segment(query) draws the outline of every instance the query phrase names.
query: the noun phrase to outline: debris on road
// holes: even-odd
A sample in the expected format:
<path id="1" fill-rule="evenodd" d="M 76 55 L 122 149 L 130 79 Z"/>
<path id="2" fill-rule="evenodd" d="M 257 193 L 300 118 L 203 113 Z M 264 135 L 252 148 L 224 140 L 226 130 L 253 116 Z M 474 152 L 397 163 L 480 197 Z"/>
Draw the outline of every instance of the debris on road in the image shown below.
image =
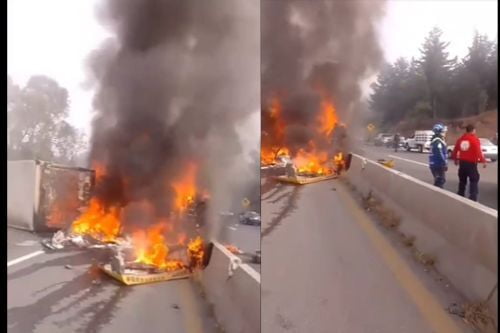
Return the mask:
<path id="1" fill-rule="evenodd" d="M 233 245 L 226 245 L 225 247 L 233 254 L 238 255 L 236 256 L 247 258 L 245 259 L 251 263 L 258 264 L 262 263 L 261 262 L 261 252 L 262 251 L 258 250 L 253 253 L 244 252 L 235 246 Z"/>
<path id="2" fill-rule="evenodd" d="M 388 160 L 382 159 L 378 159 L 377 162 L 382 165 L 389 168 L 394 168 L 395 164 L 394 160 Z"/>
<path id="3" fill-rule="evenodd" d="M 99 268 L 107 274 L 126 285 L 134 285 L 188 278 L 190 277 L 195 269 L 202 269 L 208 264 L 209 260 L 210 252 L 200 237 L 188 243 L 185 247 L 179 246 L 174 249 L 178 251 L 182 249 L 186 250 L 178 254 L 178 259 L 172 258 L 168 260 L 157 263 L 140 257 L 136 257 L 131 248 L 119 247 L 112 248 L 114 255 L 109 263 L 99 265 Z"/>
<path id="4" fill-rule="evenodd" d="M 122 273 L 113 270 L 110 264 L 105 264 L 100 267 L 105 273 L 126 285 L 130 285 L 145 284 L 149 283 L 167 281 L 177 279 L 182 279 L 191 277 L 191 272 L 185 268 L 173 271 L 159 272 L 151 272 L 147 270 L 141 269 L 133 269 L 123 268 Z"/>
<path id="5" fill-rule="evenodd" d="M 495 330 L 494 320 L 489 311 L 487 304 L 488 300 L 483 302 L 471 303 L 465 303 L 461 304 L 453 303 L 446 309 L 449 313 L 460 317 L 466 323 L 472 326 L 476 330 L 480 332 L 488 332 L 488 330 L 492 332 Z"/>
<path id="6" fill-rule="evenodd" d="M 54 234 L 52 238 L 48 239 L 43 239 L 41 242 L 42 245 L 51 250 L 61 250 L 67 247 L 72 247 L 80 249 L 92 249 L 107 248 L 117 246 L 131 246 L 131 242 L 130 238 L 125 237 L 117 238 L 112 242 L 105 242 L 97 240 L 89 236 L 73 235 L 69 232 L 65 233 L 64 231 L 60 230 Z"/>
<path id="7" fill-rule="evenodd" d="M 56 250 L 63 249 L 65 244 L 68 242 L 68 238 L 65 236 L 64 232 L 60 230 L 55 233 L 51 239 L 45 239 L 41 241 L 42 245 L 52 250 Z"/>
<path id="8" fill-rule="evenodd" d="M 413 253 L 418 262 L 419 262 L 426 266 L 432 266 L 435 264 L 436 260 L 436 258 L 432 255 L 424 253 L 416 249 L 415 249 Z"/>
<path id="9" fill-rule="evenodd" d="M 228 251 L 232 253 L 237 255 L 242 253 L 242 251 L 237 247 L 233 245 L 227 245 L 225 246 Z"/>
<path id="10" fill-rule="evenodd" d="M 73 267 L 72 266 L 68 264 L 69 265 L 65 265 L 65 268 L 68 269 L 72 269 Z"/>
<path id="11" fill-rule="evenodd" d="M 282 176 L 277 176 L 273 178 L 275 179 L 282 182 L 290 183 L 300 185 L 309 184 L 327 180 L 338 178 L 338 175 L 334 174 L 330 175 L 324 176 L 312 176 L 314 177 L 308 176 L 298 176 L 294 177 Z"/>

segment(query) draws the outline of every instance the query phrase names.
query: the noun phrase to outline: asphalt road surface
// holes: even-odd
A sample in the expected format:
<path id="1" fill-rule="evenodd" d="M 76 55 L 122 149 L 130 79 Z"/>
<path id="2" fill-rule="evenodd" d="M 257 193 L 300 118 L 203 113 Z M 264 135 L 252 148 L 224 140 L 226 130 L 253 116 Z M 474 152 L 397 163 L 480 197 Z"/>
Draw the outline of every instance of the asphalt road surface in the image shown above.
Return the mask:
<path id="1" fill-rule="evenodd" d="M 40 237 L 31 233 L 8 228 L 8 331 L 12 333 L 37 332 L 41 333 L 76 332 L 119 332 L 123 333 L 154 332 L 218 332 L 211 310 L 202 297 L 198 286 L 189 279 L 134 286 L 124 286 L 98 270 L 92 268 L 92 259 L 100 259 L 101 254 L 87 251 L 52 252 L 47 254 L 40 244 Z"/>
<path id="2" fill-rule="evenodd" d="M 232 219 L 229 219 L 223 223 L 221 234 L 219 238 L 219 243 L 226 245 L 232 245 L 237 247 L 237 248 L 245 253 L 253 254 L 260 249 L 260 226 L 247 225 L 243 225 L 238 222 L 236 218 Z M 252 263 L 250 258 L 245 256 L 240 256 L 243 261 L 247 263 L 258 272 L 260 273 L 261 269 L 261 264 Z"/>
<path id="3" fill-rule="evenodd" d="M 395 161 L 395 169 L 426 182 L 433 184 L 433 179 L 430 171 L 428 167 L 428 153 L 408 152 L 400 149 L 396 154 L 393 149 L 383 147 L 367 146 L 363 146 L 359 153 L 372 160 L 383 159 L 391 159 Z M 498 162 L 487 163 L 487 168 L 483 169 L 482 165 L 479 166 L 480 177 L 478 202 L 497 210 L 498 208 Z M 454 193 L 458 191 L 458 167 L 454 165 L 453 161 L 450 161 L 448 165 L 449 168 L 446 174 L 447 179 L 444 188 Z"/>
<path id="4" fill-rule="evenodd" d="M 264 274 L 262 281 L 262 332 L 298 332 L 333 333 L 337 332 L 386 333 L 470 332 L 469 328 L 458 318 L 447 313 L 445 309 L 450 303 L 462 301 L 457 292 L 414 260 L 405 248 L 372 220 L 360 206 L 348 189 L 338 180 L 331 180 L 313 184 L 298 186 L 279 184 L 265 178 L 261 185 L 263 221 L 262 230 L 262 270 Z"/>

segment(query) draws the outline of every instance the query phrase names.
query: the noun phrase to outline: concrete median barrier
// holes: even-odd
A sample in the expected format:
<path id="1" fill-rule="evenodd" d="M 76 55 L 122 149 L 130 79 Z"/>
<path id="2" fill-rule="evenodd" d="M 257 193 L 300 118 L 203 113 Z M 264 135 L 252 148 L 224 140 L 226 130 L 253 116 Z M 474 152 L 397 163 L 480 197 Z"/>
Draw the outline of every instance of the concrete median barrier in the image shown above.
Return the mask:
<path id="1" fill-rule="evenodd" d="M 435 265 L 437 270 L 445 276 L 468 299 L 473 302 L 485 300 L 497 282 L 498 232 L 498 212 L 495 210 L 419 180 L 398 171 L 383 166 L 359 155 L 353 154 L 351 164 L 346 176 L 348 180 L 361 194 L 366 195 L 370 192 L 382 201 L 384 205 L 398 214 L 401 219 L 400 231 L 408 235 L 415 236 L 415 245 L 419 250 L 432 255 L 437 258 Z M 496 294 L 491 299 L 489 305 L 493 313 L 497 314 L 497 299 Z"/>
<path id="2" fill-rule="evenodd" d="M 260 332 L 260 274 L 246 264 L 240 264 L 235 267 L 230 275 L 230 267 L 232 262 L 238 262 L 239 258 L 231 253 L 220 243 L 214 242 L 209 265 L 201 272 L 200 281 L 207 298 L 214 308 L 216 318 L 227 333 L 256 333 Z"/>

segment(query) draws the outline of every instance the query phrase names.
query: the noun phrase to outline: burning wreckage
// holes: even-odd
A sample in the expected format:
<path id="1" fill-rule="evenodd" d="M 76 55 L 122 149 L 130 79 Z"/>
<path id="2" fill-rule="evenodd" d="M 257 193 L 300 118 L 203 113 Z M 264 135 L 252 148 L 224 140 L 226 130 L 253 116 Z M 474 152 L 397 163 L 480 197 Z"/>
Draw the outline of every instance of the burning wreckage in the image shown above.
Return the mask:
<path id="1" fill-rule="evenodd" d="M 207 194 L 197 195 L 193 175 L 191 171 L 185 179 L 173 185 L 176 191 L 175 211 L 171 213 L 169 219 L 161 221 L 146 227 L 128 230 L 122 222 L 125 208 L 115 206 L 107 207 L 96 197 L 92 198 L 86 210 L 64 230 L 59 230 L 49 239 L 42 240 L 42 245 L 51 250 L 73 249 L 96 250 L 105 252 L 107 261 L 99 265 L 100 269 L 112 277 L 127 285 L 140 284 L 186 278 L 190 277 L 195 271 L 205 268 L 208 264 L 213 244 L 206 244 L 201 235 L 200 229 L 203 224 L 208 198 Z M 143 202 L 140 206 L 143 211 L 151 210 L 151 206 Z M 96 175 L 97 181 L 104 176 L 97 170 Z M 191 237 L 188 242 L 188 234 L 180 229 L 190 230 Z M 60 209 L 60 205 L 55 204 L 54 209 Z"/>
<path id="2" fill-rule="evenodd" d="M 334 105 L 331 101 L 322 101 L 314 132 L 313 138 L 304 144 L 287 144 L 285 136 L 286 130 L 286 124 L 282 116 L 283 108 L 279 100 L 275 97 L 271 102 L 267 111 L 271 131 L 263 133 L 263 143 L 261 151 L 261 169 L 275 169 L 279 175 L 273 177 L 280 181 L 298 184 L 306 184 L 336 178 L 349 166 L 350 155 L 333 147 L 345 147 L 346 135 L 346 125 L 339 122 Z"/>

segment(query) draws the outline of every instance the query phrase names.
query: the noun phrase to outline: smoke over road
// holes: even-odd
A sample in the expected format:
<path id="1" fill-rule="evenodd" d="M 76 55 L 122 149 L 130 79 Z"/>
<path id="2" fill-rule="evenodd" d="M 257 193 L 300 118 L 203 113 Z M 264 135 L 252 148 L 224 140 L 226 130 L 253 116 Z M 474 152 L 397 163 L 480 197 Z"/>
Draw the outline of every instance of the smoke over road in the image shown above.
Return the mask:
<path id="1" fill-rule="evenodd" d="M 248 162 L 243 158 L 244 147 L 235 129 L 259 108 L 259 5 L 257 1 L 213 0 L 209 1 L 187 0 L 106 0 L 98 12 L 99 18 L 114 33 L 114 37 L 107 41 L 89 56 L 90 73 L 97 90 L 94 102 L 95 116 L 92 129 L 91 148 L 91 160 L 106 166 L 106 175 L 98 185 L 96 195 L 110 205 L 120 204 L 126 206 L 133 202 L 146 201 L 153 206 L 155 218 L 165 216 L 171 209 L 174 193 L 171 183 L 181 177 L 190 163 L 196 164 L 198 187 L 208 189 L 214 212 L 225 205 L 252 180 L 258 183 L 258 170 L 246 170 Z M 244 184 L 237 175 L 246 172 Z"/>
<path id="2" fill-rule="evenodd" d="M 317 141 L 317 120 L 320 115 L 322 103 L 326 100 L 331 101 L 341 122 L 351 126 L 362 105 L 362 93 L 360 85 L 364 79 L 374 74 L 383 60 L 383 52 L 378 42 L 376 26 L 384 14 L 385 1 L 377 0 L 364 1 L 330 0 L 306 1 L 292 0 L 288 1 L 264 0 L 261 5 L 262 67 L 261 102 L 263 131 L 263 145 L 272 145 L 275 141 L 293 150 L 299 149 L 312 140 Z M 285 125 L 284 132 L 277 137 L 276 121 L 269 106 L 273 99 L 279 99 L 281 106 L 281 120 Z"/>

